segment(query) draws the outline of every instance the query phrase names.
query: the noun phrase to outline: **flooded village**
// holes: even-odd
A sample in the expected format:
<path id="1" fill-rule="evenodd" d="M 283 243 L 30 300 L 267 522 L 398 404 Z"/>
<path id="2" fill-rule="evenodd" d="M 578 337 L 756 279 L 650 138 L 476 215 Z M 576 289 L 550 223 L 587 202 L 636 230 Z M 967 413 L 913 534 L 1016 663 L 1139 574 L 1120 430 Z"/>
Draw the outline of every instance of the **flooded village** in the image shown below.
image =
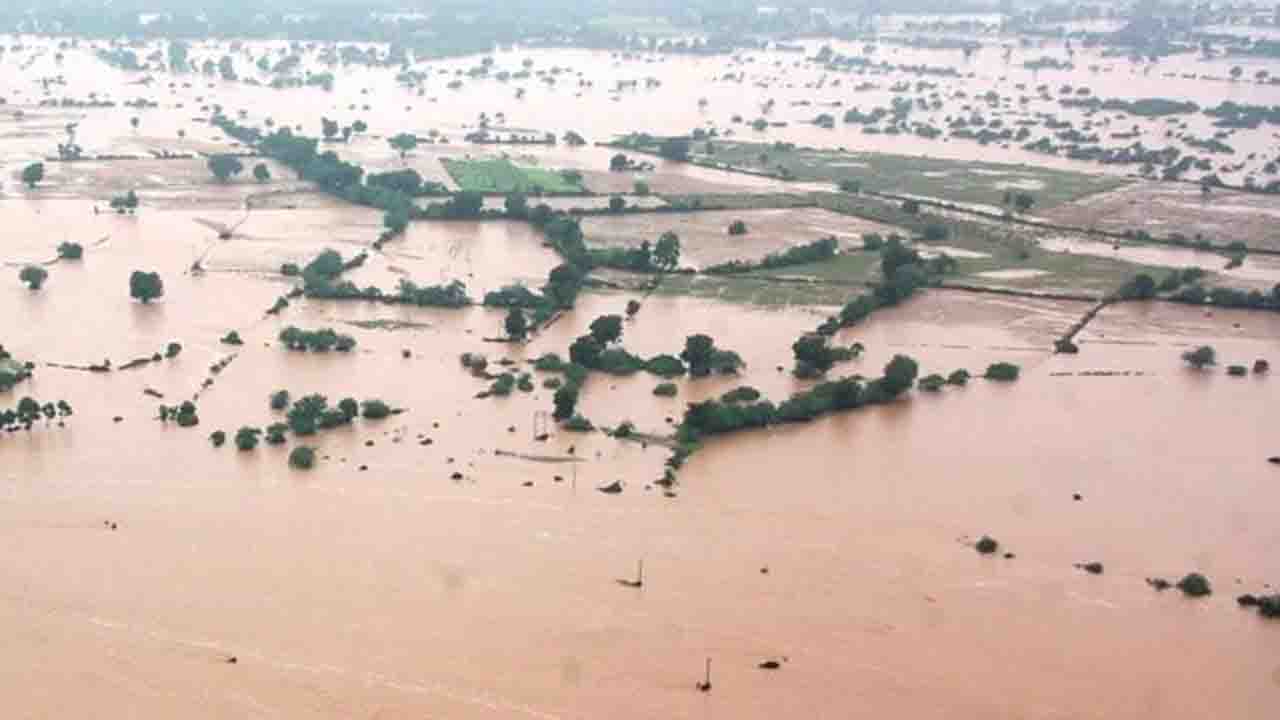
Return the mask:
<path id="1" fill-rule="evenodd" d="M 830 7 L 728 3 L 232 0 L 208 8 L 183 0 L 74 1 L 0 9 L 0 630 L 0 697 L 13 717 L 353 718 L 1271 718 L 1280 694 L 1280 439 L 1275 431 L 1280 325 L 1280 9 L 1255 3 L 850 2 Z"/>

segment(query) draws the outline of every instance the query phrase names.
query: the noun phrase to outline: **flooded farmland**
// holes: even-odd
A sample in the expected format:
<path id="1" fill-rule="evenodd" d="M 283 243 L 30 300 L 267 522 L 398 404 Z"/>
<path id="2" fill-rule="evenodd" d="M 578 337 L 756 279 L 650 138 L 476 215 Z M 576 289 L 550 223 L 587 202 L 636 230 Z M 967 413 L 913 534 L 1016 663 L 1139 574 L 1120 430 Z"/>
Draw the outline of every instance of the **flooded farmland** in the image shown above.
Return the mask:
<path id="1" fill-rule="evenodd" d="M 882 716 L 932 718 L 1265 718 L 1280 695 L 1280 623 L 1264 613 L 1280 589 L 1275 362 L 1280 358 L 1280 270 L 1266 220 L 1280 208 L 1265 187 L 1276 144 L 1268 121 L 1221 136 L 1237 149 L 1184 177 L 1024 147 L 1065 118 L 1080 132 L 1135 133 L 1147 147 L 1180 146 L 1223 130 L 1205 110 L 1225 101 L 1267 106 L 1280 101 L 1264 58 L 1242 54 L 1247 25 L 1214 36 L 1221 48 L 1131 60 L 1116 43 L 1033 31 L 1099 32 L 1097 22 L 999 26 L 1002 16 L 893 15 L 855 33 L 840 23 L 722 52 L 680 52 L 530 37 L 436 59 L 425 44 L 396 61 L 397 43 L 223 35 L 186 39 L 186 66 L 171 63 L 173 39 L 143 31 L 134 42 L 23 30 L 0 38 L 0 265 L 0 413 L 13 409 L 0 429 L 0 624 L 9 639 L 0 667 L 0 692 L 15 717 L 745 718 Z M 1193 100 L 1197 110 L 1143 118 L 1116 106 L 1062 105 L 1060 97 Z M 1035 132 L 1023 141 L 966 137 L 975 114 Z M 670 18 L 596 17 L 586 28 L 669 28 Z M 922 101 L 906 116 L 854 121 L 902 97 Z M 1211 594 L 1178 581 L 1195 572 L 1209 579 Z M 476 191 L 480 181 L 526 190 Z"/>

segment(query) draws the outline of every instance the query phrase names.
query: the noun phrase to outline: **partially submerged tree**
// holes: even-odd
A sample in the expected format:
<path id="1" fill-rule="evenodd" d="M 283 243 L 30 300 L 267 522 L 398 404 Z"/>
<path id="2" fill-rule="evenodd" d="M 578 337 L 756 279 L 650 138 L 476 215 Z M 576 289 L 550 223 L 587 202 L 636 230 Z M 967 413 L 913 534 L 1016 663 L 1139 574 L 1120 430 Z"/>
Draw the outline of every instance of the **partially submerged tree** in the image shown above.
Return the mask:
<path id="1" fill-rule="evenodd" d="M 1213 347 L 1205 345 L 1191 351 L 1183 352 L 1182 359 L 1188 364 L 1197 369 L 1202 369 L 1207 366 L 1213 366 L 1216 362 L 1216 352 Z"/>
<path id="2" fill-rule="evenodd" d="M 19 273 L 19 279 L 26 284 L 30 290 L 35 291 L 40 289 L 48 276 L 48 272 L 43 267 L 29 265 L 22 268 Z"/>
<path id="3" fill-rule="evenodd" d="M 240 159 L 232 155 L 224 154 L 216 154 L 209 157 L 207 162 L 207 166 L 217 179 L 222 182 L 227 182 L 230 178 L 239 174 L 245 169 Z"/>
<path id="4" fill-rule="evenodd" d="M 164 293 L 163 282 L 158 273 L 150 272 L 134 271 L 130 277 L 129 285 L 131 297 L 140 301 L 145 304 L 154 299 L 161 297 Z"/>
<path id="5" fill-rule="evenodd" d="M 29 189 L 33 189 L 45 178 L 45 170 L 43 162 L 37 162 L 26 166 L 23 170 L 21 175 L 23 183 L 27 185 Z"/>

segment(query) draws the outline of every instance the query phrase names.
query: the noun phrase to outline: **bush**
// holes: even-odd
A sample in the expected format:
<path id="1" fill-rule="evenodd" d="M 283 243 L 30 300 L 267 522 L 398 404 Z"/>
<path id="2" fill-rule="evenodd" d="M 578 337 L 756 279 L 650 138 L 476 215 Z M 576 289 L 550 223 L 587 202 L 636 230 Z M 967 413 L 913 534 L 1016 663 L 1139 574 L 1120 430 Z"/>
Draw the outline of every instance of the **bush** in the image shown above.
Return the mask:
<path id="1" fill-rule="evenodd" d="M 686 368 L 683 362 L 678 358 L 669 354 L 662 354 L 649 359 L 645 364 L 644 370 L 654 375 L 665 378 L 670 378 L 683 376 L 686 372 Z"/>
<path id="2" fill-rule="evenodd" d="M 1202 574 L 1193 572 L 1182 578 L 1175 586 L 1189 597 L 1203 597 L 1211 594 L 1212 590 L 1208 579 Z"/>
<path id="3" fill-rule="evenodd" d="M 249 451 L 254 449 L 258 444 L 260 435 L 262 431 L 258 428 L 244 426 L 239 429 L 236 434 L 234 440 L 239 451 Z"/>
<path id="4" fill-rule="evenodd" d="M 1003 362 L 1000 362 L 989 365 L 983 378 L 990 380 L 1008 382 L 1017 380 L 1020 374 L 1020 367 L 1011 363 Z"/>
<path id="5" fill-rule="evenodd" d="M 378 399 L 368 399 L 361 403 L 361 414 L 363 418 L 373 420 L 386 418 L 392 414 L 392 409 L 384 402 Z"/>
<path id="6" fill-rule="evenodd" d="M 222 447 L 226 441 L 226 432 L 218 430 L 210 434 L 209 438 L 212 445 L 216 448 Z"/>
<path id="7" fill-rule="evenodd" d="M 676 384 L 669 382 L 664 382 L 656 386 L 653 391 L 653 395 L 661 397 L 673 397 L 677 395 L 678 391 Z"/>
<path id="8" fill-rule="evenodd" d="M 979 539 L 975 545 L 975 549 L 982 554 L 993 554 L 998 550 L 999 544 L 997 540 L 985 535 Z"/>
<path id="9" fill-rule="evenodd" d="M 79 243 L 71 242 L 62 242 L 57 249 L 57 253 L 59 258 L 67 260 L 78 260 L 82 258 L 83 252 L 83 247 Z"/>
<path id="10" fill-rule="evenodd" d="M 313 448 L 305 446 L 298 446 L 291 451 L 288 460 L 290 467 L 302 470 L 309 470 L 315 465 L 316 453 Z"/>
<path id="11" fill-rule="evenodd" d="M 243 344 L 243 341 L 237 331 L 231 330 L 219 340 L 223 344 L 234 345 L 238 346 Z"/>
<path id="12" fill-rule="evenodd" d="M 274 392 L 270 397 L 270 409 L 277 411 L 281 411 L 287 409 L 290 403 L 290 393 L 284 389 Z"/>
<path id="13" fill-rule="evenodd" d="M 175 342 L 171 342 L 166 345 L 165 356 L 168 359 L 172 359 L 178 356 L 182 350 L 181 344 Z"/>
<path id="14" fill-rule="evenodd" d="M 563 427 L 566 431 L 577 432 L 590 432 L 594 430 L 593 424 L 586 418 L 579 414 L 575 414 L 568 420 L 564 422 Z"/>
<path id="15" fill-rule="evenodd" d="M 1202 346 L 1192 351 L 1184 352 L 1181 357 L 1188 364 L 1197 369 L 1201 369 L 1207 366 L 1213 366 L 1216 362 L 1216 352 L 1212 346 Z"/>
<path id="16" fill-rule="evenodd" d="M 728 234 L 731 236 L 736 236 L 745 235 L 748 231 L 747 227 L 744 221 L 740 220 L 734 220 L 728 227 Z"/>
<path id="17" fill-rule="evenodd" d="M 947 381 L 939 374 L 931 374 L 922 378 L 917 381 L 917 387 L 922 390 L 926 391 L 935 392 L 940 391 Z"/>
<path id="18" fill-rule="evenodd" d="M 1242 377 L 1248 375 L 1248 368 L 1243 365 L 1230 365 L 1227 369 L 1228 375 L 1233 376 Z"/>
<path id="19" fill-rule="evenodd" d="M 533 365 L 536 370 L 547 372 L 562 372 L 566 364 L 556 353 L 546 353 L 538 358 Z"/>
<path id="20" fill-rule="evenodd" d="M 971 376 L 967 370 L 963 369 L 959 369 L 952 372 L 947 379 L 947 383 L 951 385 L 961 386 L 965 386 Z"/>
<path id="21" fill-rule="evenodd" d="M 289 428 L 287 424 L 278 422 L 270 425 L 266 428 L 265 435 L 266 442 L 270 445 L 277 445 L 284 444 L 287 440 L 286 434 Z"/>
<path id="22" fill-rule="evenodd" d="M 756 401 L 761 397 L 761 393 L 753 387 L 747 386 L 741 386 L 722 395 L 721 401 L 725 403 L 752 403 Z"/>
<path id="23" fill-rule="evenodd" d="M 492 395 L 503 397 L 510 395 L 516 384 L 516 379 L 514 375 L 510 373 L 503 373 L 497 377 L 490 387 L 488 392 Z"/>
<path id="24" fill-rule="evenodd" d="M 22 268 L 19 273 L 19 279 L 24 283 L 32 290 L 39 290 L 42 286 L 48 276 L 48 272 L 42 267 L 29 265 Z"/>

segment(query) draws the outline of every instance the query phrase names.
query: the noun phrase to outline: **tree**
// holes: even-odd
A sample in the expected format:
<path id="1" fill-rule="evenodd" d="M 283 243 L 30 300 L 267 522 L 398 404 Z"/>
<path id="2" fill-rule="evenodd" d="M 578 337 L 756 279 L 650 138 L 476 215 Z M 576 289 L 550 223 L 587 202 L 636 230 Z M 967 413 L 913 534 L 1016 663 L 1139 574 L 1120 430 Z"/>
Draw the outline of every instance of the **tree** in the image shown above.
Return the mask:
<path id="1" fill-rule="evenodd" d="M 565 132 L 563 136 L 563 139 L 566 144 L 572 147 L 577 147 L 585 145 L 586 141 L 584 137 L 575 131 L 570 130 Z"/>
<path id="2" fill-rule="evenodd" d="M 632 299 L 627 302 L 626 309 L 626 313 L 629 318 L 633 317 L 638 313 L 641 308 L 641 305 L 639 301 Z"/>
<path id="3" fill-rule="evenodd" d="M 690 150 L 690 141 L 686 138 L 670 138 L 663 141 L 659 147 L 659 155 L 667 159 L 675 161 L 687 161 Z"/>
<path id="4" fill-rule="evenodd" d="M 621 316 L 614 314 L 597 317 L 589 326 L 592 337 L 602 345 L 607 345 L 620 339 L 623 331 L 623 320 Z"/>
<path id="5" fill-rule="evenodd" d="M 409 133 L 400 133 L 388 139 L 388 144 L 394 149 L 398 151 L 402 160 L 406 158 L 407 154 L 416 148 L 419 143 L 417 136 Z"/>
<path id="6" fill-rule="evenodd" d="M 573 384 L 569 384 L 563 386 L 556 390 L 553 399 L 554 408 L 553 417 L 556 421 L 564 421 L 573 417 L 579 395 L 579 391 L 577 386 Z"/>
<path id="7" fill-rule="evenodd" d="M 254 166 L 253 173 L 256 180 L 261 183 L 268 182 L 271 178 L 271 174 L 265 163 L 259 163 Z"/>
<path id="8" fill-rule="evenodd" d="M 38 183 L 44 179 L 45 175 L 45 170 L 43 162 L 37 162 L 26 166 L 22 172 L 22 180 L 30 189 L 34 189 Z"/>
<path id="9" fill-rule="evenodd" d="M 748 230 L 744 221 L 740 220 L 734 220 L 728 227 L 727 233 L 731 236 L 737 236 L 746 234 Z"/>
<path id="10" fill-rule="evenodd" d="M 1024 192 L 1019 192 L 1013 195 L 1013 203 L 1018 212 L 1025 213 L 1030 210 L 1034 203 L 1034 198 L 1031 194 Z"/>
<path id="11" fill-rule="evenodd" d="M 505 210 L 508 217 L 519 219 L 523 219 L 527 217 L 529 212 L 527 198 L 523 193 L 513 192 L 507 195 L 504 202 Z"/>
<path id="12" fill-rule="evenodd" d="M 207 164 L 208 168 L 220 182 L 226 182 L 232 177 L 239 174 L 243 171 L 244 167 L 239 158 L 232 155 L 222 154 L 216 154 L 209 157 Z"/>
<path id="13" fill-rule="evenodd" d="M 605 347 L 592 335 L 584 335 L 577 338 L 570 346 L 569 350 L 570 362 L 588 368 L 594 368 L 598 366 L 600 357 Z"/>
<path id="14" fill-rule="evenodd" d="M 1122 298 L 1141 299 L 1148 299 L 1155 296 L 1157 286 L 1155 281 L 1148 273 L 1139 273 L 1123 285 L 1117 294 Z"/>
<path id="15" fill-rule="evenodd" d="M 326 140 L 333 140 L 338 134 L 340 130 L 339 124 L 335 121 L 321 117 L 322 129 L 322 133 Z"/>
<path id="16" fill-rule="evenodd" d="M 131 189 L 123 195 L 114 196 L 110 201 L 109 206 L 119 214 L 123 214 L 127 212 L 132 213 L 139 205 L 139 199 L 135 191 Z"/>
<path id="17" fill-rule="evenodd" d="M 234 437 L 234 441 L 237 447 L 241 451 L 249 451 L 254 449 L 258 445 L 259 437 L 262 433 L 261 429 L 247 426 L 243 426 L 237 431 Z"/>
<path id="18" fill-rule="evenodd" d="M 835 357 L 826 337 L 817 333 L 809 333 L 801 337 L 793 343 L 792 348 L 796 363 L 796 375 L 802 377 L 825 373 L 835 364 Z"/>
<path id="19" fill-rule="evenodd" d="M 907 199 L 902 202 L 902 210 L 909 214 L 918 214 L 920 209 L 919 201 L 912 199 Z"/>
<path id="20" fill-rule="evenodd" d="M 622 211 L 626 208 L 626 203 L 625 199 L 617 195 L 612 195 L 609 200 L 609 208 L 611 212 L 617 213 Z"/>
<path id="21" fill-rule="evenodd" d="M 351 126 L 353 132 L 359 134 L 367 132 L 368 126 L 366 122 L 362 120 L 355 120 Z"/>
<path id="22" fill-rule="evenodd" d="M 669 272 L 674 271 L 679 266 L 680 252 L 680 239 L 673 231 L 667 231 L 661 235 L 653 251 L 653 263 L 658 269 Z"/>
<path id="23" fill-rule="evenodd" d="M 316 456 L 316 452 L 313 448 L 306 446 L 296 446 L 289 454 L 288 461 L 289 466 L 296 469 L 305 470 L 311 469 L 314 465 Z"/>
<path id="24" fill-rule="evenodd" d="M 504 327 L 509 338 L 518 341 L 523 341 L 527 335 L 529 329 L 527 320 L 523 312 L 518 308 L 513 307 L 509 311 L 504 322 Z"/>
<path id="25" fill-rule="evenodd" d="M 711 365 L 715 355 L 714 339 L 704 334 L 696 334 L 687 337 L 684 350 L 680 353 L 680 359 L 687 363 L 692 377 L 705 377 L 711 373 Z"/>
<path id="26" fill-rule="evenodd" d="M 164 290 L 162 280 L 158 273 L 150 272 L 134 271 L 131 275 L 129 280 L 130 296 L 145 304 L 156 298 L 163 296 Z"/>
<path id="27" fill-rule="evenodd" d="M 1230 75 L 1233 81 L 1239 80 L 1243 73 L 1243 69 L 1239 66 L 1233 66 L 1230 70 Z"/>
<path id="28" fill-rule="evenodd" d="M 43 268 L 38 266 L 29 265 L 22 268 L 19 273 L 19 279 L 28 285 L 29 289 L 33 291 L 39 290 L 42 286 L 48 275 L 47 271 Z"/>
<path id="29" fill-rule="evenodd" d="M 650 195 L 651 189 L 648 182 L 641 180 L 636 180 L 633 185 L 633 190 L 636 195 L 643 197 Z"/>
<path id="30" fill-rule="evenodd" d="M 918 371 L 918 365 L 914 359 L 904 355 L 895 355 L 885 367 L 882 385 L 890 397 L 894 397 L 909 389 L 914 385 Z"/>
<path id="31" fill-rule="evenodd" d="M 83 247 L 79 243 L 71 242 L 63 242 L 57 248 L 58 258 L 68 260 L 78 260 L 82 258 L 83 252 Z"/>
<path id="32" fill-rule="evenodd" d="M 626 170 L 630 165 L 630 160 L 625 154 L 617 153 L 610 159 L 610 170 L 617 172 Z"/>
<path id="33" fill-rule="evenodd" d="M 377 399 L 367 399 L 360 404 L 361 414 L 366 419 L 375 420 L 384 419 L 392 415 L 394 411 L 388 404 L 381 400 Z"/>
<path id="34" fill-rule="evenodd" d="M 1182 359 L 1196 369 L 1202 369 L 1207 366 L 1213 366 L 1216 362 L 1216 352 L 1214 348 L 1210 346 L 1202 346 L 1192 351 L 1187 351 L 1182 354 Z"/>

